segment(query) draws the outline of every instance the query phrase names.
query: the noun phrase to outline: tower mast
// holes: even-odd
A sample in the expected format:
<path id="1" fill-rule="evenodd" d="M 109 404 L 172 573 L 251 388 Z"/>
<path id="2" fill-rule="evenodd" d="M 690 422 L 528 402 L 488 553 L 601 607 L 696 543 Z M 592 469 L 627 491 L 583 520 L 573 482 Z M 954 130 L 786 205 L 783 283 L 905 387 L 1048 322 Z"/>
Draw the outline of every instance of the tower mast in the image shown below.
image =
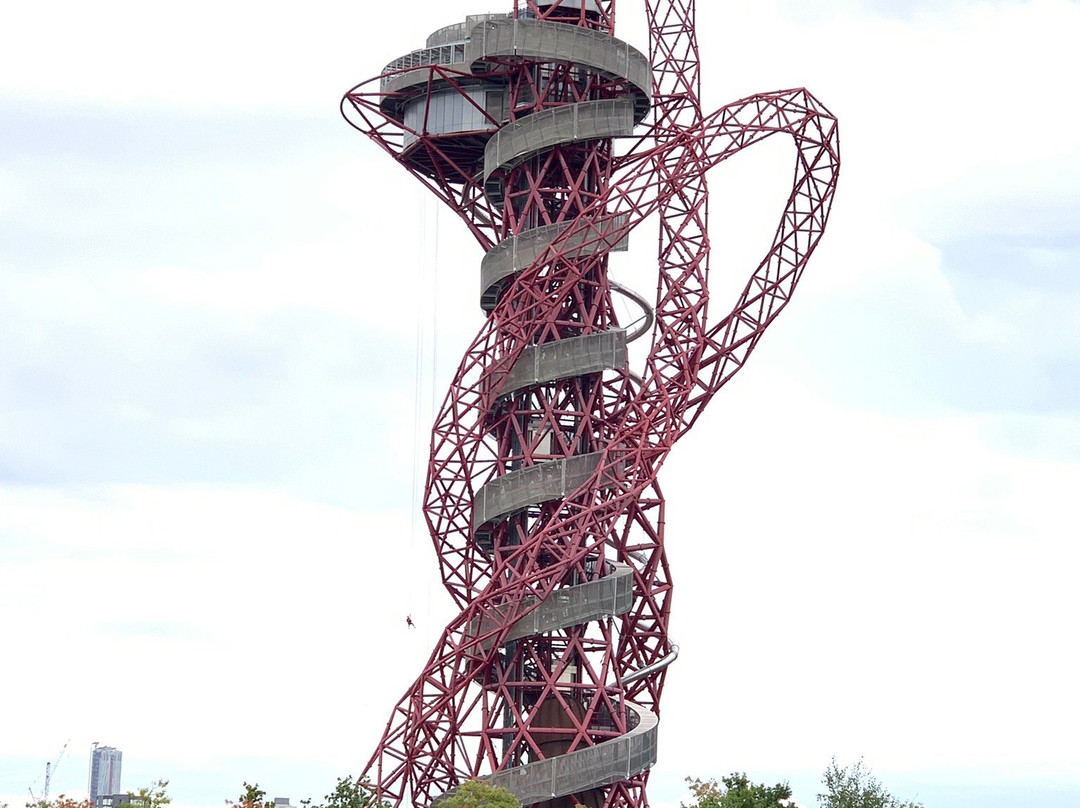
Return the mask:
<path id="1" fill-rule="evenodd" d="M 380 801 L 426 807 L 468 778 L 483 777 L 512 791 L 525 807 L 646 808 L 648 770 L 656 761 L 661 692 L 676 651 L 668 636 L 671 585 L 664 547 L 664 501 L 657 474 L 676 441 L 692 426 L 714 393 L 741 368 L 767 327 L 787 303 L 826 224 L 840 164 L 834 116 L 804 89 L 760 94 L 702 114 L 694 0 L 647 0 L 648 54 L 615 37 L 615 0 L 517 0 L 510 11 L 475 15 L 433 32 L 422 48 L 398 58 L 343 98 L 342 114 L 455 212 L 482 247 L 478 304 L 484 321 L 461 361 L 433 427 L 424 512 L 447 590 L 459 607 L 419 677 L 398 703 L 365 772 Z M 754 270 L 734 309 L 717 317 L 709 308 L 708 169 L 742 149 L 778 133 L 794 139 L 797 155 L 795 182 L 772 246 Z M 660 224 L 657 297 L 651 303 L 608 278 L 610 252 L 627 249 L 632 230 L 653 215 Z M 622 294 L 642 310 L 643 328 L 620 323 L 613 300 Z M 645 365 L 631 369 L 628 345 L 639 337 L 647 341 Z"/>

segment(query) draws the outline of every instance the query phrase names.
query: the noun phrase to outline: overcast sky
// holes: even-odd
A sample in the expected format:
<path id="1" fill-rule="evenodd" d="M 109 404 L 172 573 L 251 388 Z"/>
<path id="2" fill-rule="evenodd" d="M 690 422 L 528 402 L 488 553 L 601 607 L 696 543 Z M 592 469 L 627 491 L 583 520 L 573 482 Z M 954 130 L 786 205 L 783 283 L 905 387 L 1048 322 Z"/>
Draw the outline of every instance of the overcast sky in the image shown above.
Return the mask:
<path id="1" fill-rule="evenodd" d="M 338 118 L 340 94 L 466 14 L 507 9 L 507 0 L 290 5 L 194 0 L 185 2 L 8 3 L 0 34 L 0 800 L 18 808 L 69 739 L 51 791 L 84 793 L 92 741 L 122 748 L 126 789 L 167 778 L 178 808 L 219 808 L 255 780 L 273 796 L 320 797 L 367 760 L 395 701 L 420 669 L 450 612 L 414 508 L 414 458 L 463 348 L 482 321 L 477 301 L 479 249 L 396 165 Z M 681 778 L 746 770 L 754 780 L 791 780 L 801 805 L 812 806 L 822 768 L 863 758 L 894 792 L 938 808 L 1080 805 L 1077 499 L 1080 477 L 1080 117 L 1076 103 L 1080 6 L 1076 1 L 711 0 L 698 12 L 708 109 L 754 92 L 806 85 L 840 117 L 844 166 L 830 227 L 793 303 L 664 468 L 668 545 L 676 587 L 671 631 L 682 652 L 669 677 L 651 799 L 668 808 L 685 796 Z M 710 174 L 717 299 L 734 294 L 766 246 L 787 192 L 794 150 L 779 142 L 763 144 Z M 611 273 L 648 293 L 656 237 L 640 227 Z M 644 49 L 640 8 L 622 0 L 618 34 Z"/>

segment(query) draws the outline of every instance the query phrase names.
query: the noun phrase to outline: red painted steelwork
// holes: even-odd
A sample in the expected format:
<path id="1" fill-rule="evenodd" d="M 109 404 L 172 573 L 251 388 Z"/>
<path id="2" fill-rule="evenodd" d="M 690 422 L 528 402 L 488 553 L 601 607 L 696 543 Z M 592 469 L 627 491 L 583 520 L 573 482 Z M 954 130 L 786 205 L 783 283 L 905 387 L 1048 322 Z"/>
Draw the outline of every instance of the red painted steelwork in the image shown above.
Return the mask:
<path id="1" fill-rule="evenodd" d="M 484 154 L 492 135 L 545 111 L 633 95 L 628 81 L 571 62 L 520 56 L 486 59 L 476 66 L 453 61 L 399 67 L 354 88 L 343 98 L 343 114 L 456 212 L 486 251 L 542 227 L 563 226 L 551 242 L 509 278 L 462 361 L 433 427 L 424 510 L 447 590 L 460 607 L 420 675 L 394 708 L 378 748 L 364 771 L 381 800 L 425 806 L 464 780 L 570 754 L 624 737 L 641 711 L 657 714 L 671 648 L 667 633 L 671 586 L 664 549 L 664 502 L 656 475 L 676 440 L 691 427 L 713 394 L 741 368 L 769 324 L 785 306 L 824 230 L 839 170 L 837 121 L 808 91 L 797 89 L 752 95 L 705 116 L 701 110 L 694 0 L 646 0 L 653 96 L 649 116 L 618 155 L 610 138 L 561 140 L 493 173 L 498 194 L 485 193 Z M 771 247 L 755 269 L 734 308 L 718 319 L 709 309 L 706 172 L 735 153 L 777 133 L 792 138 L 797 151 L 794 183 Z M 607 251 L 654 213 L 660 224 L 657 296 L 650 351 L 640 376 L 618 366 L 502 391 L 511 370 L 531 348 L 619 328 L 607 272 Z M 633 569 L 633 598 L 628 609 L 530 636 L 510 636 L 514 625 L 551 599 L 611 573 L 617 564 Z M 586 482 L 478 526 L 476 498 L 483 486 L 526 468 L 540 471 L 585 454 L 598 459 Z M 609 38 L 614 32 L 615 0 L 528 0 L 506 15 L 522 24 L 572 25 Z M 647 768 L 553 798 L 551 806 L 646 806 Z M 456 92 L 480 126 L 450 133 L 429 126 L 433 96 Z M 477 88 L 499 88 L 498 106 L 483 106 Z"/>

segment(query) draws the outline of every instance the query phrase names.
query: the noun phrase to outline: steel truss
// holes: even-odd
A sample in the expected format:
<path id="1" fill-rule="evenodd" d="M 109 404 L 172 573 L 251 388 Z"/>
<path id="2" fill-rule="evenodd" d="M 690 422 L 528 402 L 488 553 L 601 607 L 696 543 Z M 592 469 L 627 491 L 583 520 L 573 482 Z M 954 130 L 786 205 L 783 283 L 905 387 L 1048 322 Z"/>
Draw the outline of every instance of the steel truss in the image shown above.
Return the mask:
<path id="1" fill-rule="evenodd" d="M 786 304 L 824 230 L 840 167 L 836 118 L 803 88 L 758 94 L 702 114 L 694 0 L 646 0 L 649 40 L 647 57 L 614 38 L 615 0 L 527 0 L 505 14 L 482 15 L 434 33 L 425 48 L 408 55 L 345 95 L 342 114 L 457 213 L 485 250 L 481 298 L 485 322 L 466 352 L 434 423 L 424 509 L 446 588 L 462 611 L 446 628 L 425 668 L 395 707 L 365 774 L 381 801 L 426 806 L 468 778 L 486 776 L 513 791 L 525 805 L 647 806 L 645 784 L 656 753 L 656 726 L 667 667 L 678 652 L 667 637 L 671 584 L 664 548 L 664 500 L 656 477 L 673 444 L 691 427 L 713 394 L 741 368 L 765 330 Z M 750 277 L 735 307 L 719 319 L 709 311 L 708 170 L 738 152 L 777 133 L 792 138 L 796 147 L 795 180 L 771 246 Z M 608 257 L 646 217 L 659 220 L 658 282 L 647 361 L 638 374 L 628 368 L 626 342 L 612 301 L 621 290 L 607 278 Z"/>

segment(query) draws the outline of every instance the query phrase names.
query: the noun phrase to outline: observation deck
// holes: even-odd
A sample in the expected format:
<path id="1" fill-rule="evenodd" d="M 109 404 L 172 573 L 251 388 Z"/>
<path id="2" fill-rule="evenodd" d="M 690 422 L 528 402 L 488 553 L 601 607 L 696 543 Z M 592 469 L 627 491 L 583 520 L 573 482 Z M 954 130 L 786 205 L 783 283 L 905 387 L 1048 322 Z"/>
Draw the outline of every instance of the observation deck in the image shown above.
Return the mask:
<path id="1" fill-rule="evenodd" d="M 380 77 L 381 111 L 403 126 L 401 161 L 429 176 L 458 182 L 483 170 L 486 191 L 493 201 L 501 201 L 499 183 L 490 179 L 497 170 L 505 171 L 547 146 L 570 140 L 586 140 L 628 135 L 650 109 L 651 74 L 646 56 L 629 45 L 607 34 L 557 22 L 537 20 L 524 11 L 515 19 L 513 14 L 480 14 L 431 33 L 424 46 L 385 65 Z M 591 72 L 611 84 L 614 105 L 573 104 L 574 112 L 551 110 L 548 118 L 530 124 L 524 123 L 531 113 L 526 109 L 513 110 L 509 84 L 514 65 L 574 65 L 577 70 Z M 487 151 L 488 141 L 510 123 L 495 152 Z M 581 1 L 561 4 L 568 9 L 581 9 Z M 595 9 L 595 2 L 584 0 L 587 9 Z"/>

